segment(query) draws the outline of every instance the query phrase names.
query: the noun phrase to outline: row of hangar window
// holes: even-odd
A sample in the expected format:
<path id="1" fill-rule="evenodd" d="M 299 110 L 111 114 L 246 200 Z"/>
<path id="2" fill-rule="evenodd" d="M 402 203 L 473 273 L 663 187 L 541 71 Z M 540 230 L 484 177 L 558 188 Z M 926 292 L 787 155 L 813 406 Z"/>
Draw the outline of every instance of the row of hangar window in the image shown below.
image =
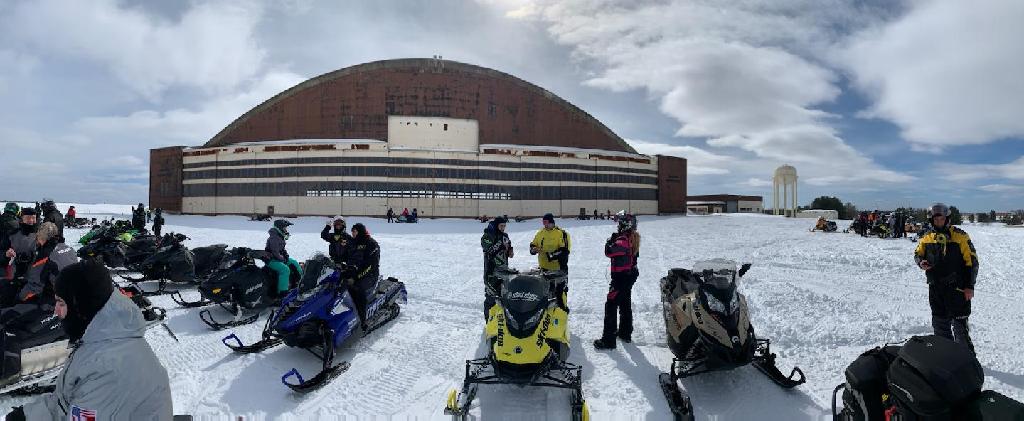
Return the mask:
<path id="1" fill-rule="evenodd" d="M 306 197 L 368 197 L 391 198 L 426 198 L 459 199 L 498 200 L 511 200 L 512 196 L 508 193 L 490 192 L 467 192 L 445 191 L 429 191 L 425 190 L 415 191 L 373 190 L 307 190 Z"/>

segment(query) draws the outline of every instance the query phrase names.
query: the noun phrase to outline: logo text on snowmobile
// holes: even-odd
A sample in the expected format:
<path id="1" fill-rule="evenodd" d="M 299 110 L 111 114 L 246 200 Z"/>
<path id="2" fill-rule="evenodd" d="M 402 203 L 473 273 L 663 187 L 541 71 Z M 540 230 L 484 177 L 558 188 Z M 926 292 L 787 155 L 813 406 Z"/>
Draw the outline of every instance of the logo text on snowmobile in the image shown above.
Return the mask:
<path id="1" fill-rule="evenodd" d="M 538 332 L 538 337 L 536 343 L 536 347 L 541 347 L 544 343 L 548 329 L 550 325 L 550 320 L 551 318 L 549 313 L 546 313 L 543 321 L 541 325 L 541 329 L 539 333 Z"/>
<path id="2" fill-rule="evenodd" d="M 531 292 L 523 291 L 517 291 L 509 294 L 509 300 L 519 300 L 535 302 L 535 301 L 539 301 L 540 297 L 538 295 Z"/>
<path id="3" fill-rule="evenodd" d="M 246 295 L 251 294 L 257 290 L 263 287 L 263 285 L 259 284 L 257 284 L 253 286 L 247 289 L 246 289 L 245 293 Z"/>
<path id="4" fill-rule="evenodd" d="M 330 312 L 331 315 L 339 315 L 350 310 L 348 306 L 345 305 L 344 300 L 339 299 L 332 308 Z"/>

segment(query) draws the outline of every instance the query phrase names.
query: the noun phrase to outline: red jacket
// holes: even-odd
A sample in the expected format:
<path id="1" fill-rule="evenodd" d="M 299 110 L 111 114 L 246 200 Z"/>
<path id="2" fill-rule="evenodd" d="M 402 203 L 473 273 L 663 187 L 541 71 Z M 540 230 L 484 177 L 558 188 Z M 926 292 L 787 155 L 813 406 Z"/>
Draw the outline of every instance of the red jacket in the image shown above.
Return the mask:
<path id="1" fill-rule="evenodd" d="M 611 272 L 627 272 L 632 270 L 634 264 L 634 260 L 632 254 L 632 248 L 628 234 L 623 233 L 618 233 L 606 242 L 605 251 L 606 256 L 611 259 Z"/>

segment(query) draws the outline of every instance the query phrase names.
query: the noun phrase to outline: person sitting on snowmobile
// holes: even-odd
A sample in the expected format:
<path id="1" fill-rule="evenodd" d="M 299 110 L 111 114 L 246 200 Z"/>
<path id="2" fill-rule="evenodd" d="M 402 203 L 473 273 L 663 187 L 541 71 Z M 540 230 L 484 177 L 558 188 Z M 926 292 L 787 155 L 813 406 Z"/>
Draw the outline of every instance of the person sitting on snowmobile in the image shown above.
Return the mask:
<path id="1" fill-rule="evenodd" d="M 154 234 L 158 239 L 161 235 L 162 226 L 163 226 L 165 222 L 164 218 L 162 215 L 162 208 L 156 208 L 155 213 L 153 220 L 153 230 Z"/>
<path id="2" fill-rule="evenodd" d="M 41 206 L 43 217 L 43 221 L 53 223 L 56 227 L 58 231 L 58 239 L 62 242 L 64 241 L 63 236 L 64 218 L 57 208 L 53 200 L 46 199 Z"/>
<path id="3" fill-rule="evenodd" d="M 80 262 L 66 267 L 58 276 L 55 283 L 56 299 L 55 313 L 69 337 L 71 354 L 58 376 L 55 391 L 21 407 L 15 407 L 6 420 L 56 420 L 79 419 L 127 420 L 143 419 L 167 421 L 172 419 L 173 410 L 169 379 L 166 371 L 145 339 L 145 321 L 137 305 L 113 287 L 113 282 L 106 268 L 96 262 Z"/>
<path id="4" fill-rule="evenodd" d="M 285 292 L 289 290 L 289 282 L 291 271 L 290 266 L 296 269 L 301 276 L 302 271 L 297 260 L 290 258 L 286 248 L 286 243 L 289 236 L 287 227 L 294 224 L 286 220 L 279 219 L 273 222 L 273 226 L 268 232 L 269 236 L 266 242 L 265 250 L 269 255 L 267 266 L 277 274 L 278 280 L 275 293 L 280 297 L 285 295 Z"/>
<path id="5" fill-rule="evenodd" d="M 23 282 L 15 281 L 4 282 L 0 289 L 3 303 L 11 305 L 5 307 L 0 315 L 0 324 L 6 324 L 22 316 L 39 310 L 48 311 L 52 308 L 54 301 L 52 285 L 61 269 L 78 261 L 75 251 L 64 243 L 59 241 L 57 227 L 49 222 L 45 222 L 39 226 L 35 234 L 37 250 L 29 268 L 25 274 Z"/>
<path id="6" fill-rule="evenodd" d="M 365 226 L 361 222 L 353 225 L 351 232 L 353 238 L 346 250 L 344 258 L 347 268 L 340 276 L 344 279 L 358 311 L 361 322 L 365 324 L 366 307 L 368 299 L 368 295 L 372 294 L 379 276 L 380 249 L 378 244 L 371 236 Z"/>
<path id="7" fill-rule="evenodd" d="M 979 266 L 978 256 L 969 235 L 958 227 L 949 226 L 950 208 L 941 202 L 931 205 L 928 215 L 932 226 L 932 231 L 921 237 L 915 251 L 915 261 L 920 268 L 925 271 L 929 288 L 929 302 L 931 309 L 933 330 L 935 334 L 965 345 L 974 351 L 974 347 L 969 336 L 968 319 L 971 313 L 971 307 Z"/>
<path id="8" fill-rule="evenodd" d="M 635 216 L 628 214 L 618 217 L 618 229 L 605 243 L 605 255 L 611 259 L 611 279 L 609 291 L 606 297 L 603 334 L 601 338 L 593 342 L 596 349 L 614 349 L 616 345 L 615 338 L 617 337 L 627 343 L 631 342 L 632 324 L 631 290 L 638 276 L 635 266 L 638 248 L 639 235 L 635 232 L 636 224 Z M 621 323 L 617 323 L 617 317 L 621 319 Z M 635 238 L 638 244 L 632 244 Z"/>
<path id="9" fill-rule="evenodd" d="M 484 317 L 487 321 L 490 308 L 495 304 L 501 293 L 502 281 L 495 273 L 498 269 L 508 269 L 508 259 L 514 256 L 513 247 L 509 237 L 505 232 L 508 220 L 500 216 L 489 223 L 481 238 L 481 245 L 484 257 L 484 284 L 485 288 Z"/>
<path id="10" fill-rule="evenodd" d="M 16 279 L 24 275 L 28 268 L 36 252 L 37 247 L 35 234 L 37 227 L 37 219 L 35 210 L 32 208 L 26 208 L 22 210 L 21 219 L 18 230 L 9 236 L 9 247 L 6 251 L 6 257 L 13 260 L 8 264 L 14 267 L 11 270 L 12 274 L 10 279 Z"/>
<path id="11" fill-rule="evenodd" d="M 345 248 L 352 240 L 352 236 L 348 234 L 346 222 L 342 216 L 336 216 L 330 224 L 327 224 L 321 233 L 321 238 L 329 244 L 329 255 L 333 261 L 337 264 L 344 262 Z M 331 230 L 333 226 L 333 233 Z"/>
<path id="12" fill-rule="evenodd" d="M 568 274 L 568 260 L 570 252 L 571 244 L 570 236 L 567 232 L 556 226 L 553 214 L 548 213 L 543 216 L 542 220 L 543 228 L 537 232 L 533 240 L 530 244 L 530 251 L 531 255 L 538 255 L 538 262 L 541 269 L 552 271 L 562 271 Z"/>
<path id="13" fill-rule="evenodd" d="M 827 220 L 822 216 L 820 216 L 817 220 L 816 225 L 814 229 L 815 230 L 825 231 L 827 227 Z"/>

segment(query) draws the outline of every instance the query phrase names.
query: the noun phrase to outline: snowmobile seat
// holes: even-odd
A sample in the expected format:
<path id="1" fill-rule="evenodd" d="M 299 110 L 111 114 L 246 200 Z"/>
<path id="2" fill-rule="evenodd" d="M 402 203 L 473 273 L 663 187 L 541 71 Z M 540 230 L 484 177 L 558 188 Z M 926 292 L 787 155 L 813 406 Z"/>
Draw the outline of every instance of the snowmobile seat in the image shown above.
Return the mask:
<path id="1" fill-rule="evenodd" d="M 979 395 L 984 379 L 983 370 L 977 359 L 968 348 L 943 337 L 929 335 L 911 337 L 901 349 L 898 356 L 889 368 L 887 375 L 889 389 L 896 403 L 897 410 L 904 414 L 912 414 L 920 417 L 941 416 L 948 416 L 958 407 L 962 406 Z"/>

